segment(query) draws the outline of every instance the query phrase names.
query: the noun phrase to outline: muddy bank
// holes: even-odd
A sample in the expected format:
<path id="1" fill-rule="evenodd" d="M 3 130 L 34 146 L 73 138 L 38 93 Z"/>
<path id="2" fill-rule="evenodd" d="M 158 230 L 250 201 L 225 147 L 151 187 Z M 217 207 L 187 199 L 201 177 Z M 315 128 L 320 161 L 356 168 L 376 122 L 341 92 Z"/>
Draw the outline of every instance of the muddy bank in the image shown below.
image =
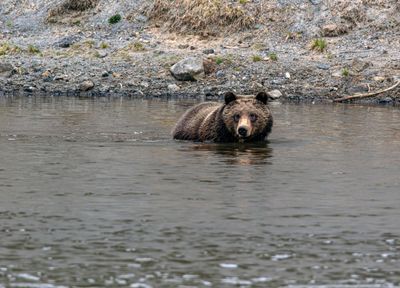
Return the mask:
<path id="1" fill-rule="evenodd" d="M 96 96 L 121 95 L 135 97 L 155 96 L 160 97 L 176 96 L 181 97 L 217 97 L 226 90 L 234 90 L 239 93 L 252 93 L 262 90 L 279 90 L 282 95 L 281 100 L 306 101 L 329 101 L 342 96 L 378 90 L 391 86 L 400 79 L 400 28 L 399 3 L 393 0 L 381 1 L 305 1 L 299 0 L 277 1 L 241 1 L 233 4 L 235 9 L 242 9 L 247 17 L 252 17 L 249 26 L 235 31 L 219 22 L 212 26 L 205 25 L 200 31 L 191 31 L 186 28 L 176 29 L 180 25 L 179 11 L 170 11 L 162 17 L 150 13 L 154 7 L 154 1 L 130 1 L 126 3 L 109 4 L 104 1 L 91 1 L 87 7 L 68 10 L 70 6 L 63 6 L 66 1 L 29 1 L 7 0 L 0 3 L 0 93 L 53 94 Z M 190 81 L 179 81 L 170 72 L 170 67 L 189 56 L 203 63 L 205 69 Z M 399 103 L 400 91 L 398 87 L 390 91 L 362 101 L 377 103 Z M 110 16 L 121 15 L 121 20 L 110 25 Z M 315 39 L 323 39 L 323 45 L 315 44 Z M 176 22 L 165 20 L 165 15 L 171 18 Z"/>

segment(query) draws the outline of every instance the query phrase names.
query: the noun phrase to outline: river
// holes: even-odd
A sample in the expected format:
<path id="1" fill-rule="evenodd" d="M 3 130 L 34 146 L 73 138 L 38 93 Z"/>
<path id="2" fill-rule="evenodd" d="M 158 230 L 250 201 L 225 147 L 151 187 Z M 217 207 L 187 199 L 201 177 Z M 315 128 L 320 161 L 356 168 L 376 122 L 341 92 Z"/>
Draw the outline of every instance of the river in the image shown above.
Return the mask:
<path id="1" fill-rule="evenodd" d="M 400 283 L 400 110 L 395 107 L 374 107 L 351 105 L 271 104 L 274 120 L 274 127 L 267 143 L 250 145 L 228 144 L 203 144 L 171 140 L 170 131 L 178 118 L 195 100 L 128 99 L 124 98 L 12 97 L 1 96 L 0 104 L 0 287 L 56 288 L 67 287 L 330 287 L 398 287 Z"/>

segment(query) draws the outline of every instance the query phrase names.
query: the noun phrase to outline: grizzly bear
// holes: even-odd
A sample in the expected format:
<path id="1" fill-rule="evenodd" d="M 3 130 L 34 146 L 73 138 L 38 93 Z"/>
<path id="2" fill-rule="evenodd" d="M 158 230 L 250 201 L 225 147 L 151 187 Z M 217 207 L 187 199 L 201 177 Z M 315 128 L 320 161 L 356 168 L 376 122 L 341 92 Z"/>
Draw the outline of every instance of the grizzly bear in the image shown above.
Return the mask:
<path id="1" fill-rule="evenodd" d="M 261 92 L 254 96 L 235 95 L 232 91 L 224 94 L 224 103 L 222 104 L 215 102 L 206 102 L 198 104 L 187 111 L 178 121 L 172 132 L 173 139 L 183 140 L 221 142 L 254 142 L 264 140 L 271 131 L 273 123 L 273 120 L 271 112 L 267 105 L 268 100 L 268 96 L 265 92 Z"/>

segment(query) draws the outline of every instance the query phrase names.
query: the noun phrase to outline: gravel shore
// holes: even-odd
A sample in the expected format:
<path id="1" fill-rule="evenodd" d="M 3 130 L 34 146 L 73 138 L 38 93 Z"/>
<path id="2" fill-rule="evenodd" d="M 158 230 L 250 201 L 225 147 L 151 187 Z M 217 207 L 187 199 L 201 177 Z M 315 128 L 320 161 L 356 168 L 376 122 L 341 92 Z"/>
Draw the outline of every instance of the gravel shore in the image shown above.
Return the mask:
<path id="1" fill-rule="evenodd" d="M 244 94 L 254 93 L 261 90 L 274 91 L 282 101 L 330 101 L 343 96 L 380 90 L 393 85 L 400 79 L 400 4 L 395 0 L 332 1 L 324 0 L 248 1 L 249 7 L 257 7 L 263 16 L 250 28 L 235 32 L 231 31 L 217 35 L 176 32 L 150 18 L 148 12 L 152 7 L 154 1 L 100 1 L 94 8 L 83 11 L 75 11 L 50 19 L 49 12 L 62 5 L 63 1 L 37 0 L 4 0 L 0 5 L 0 94 L 36 94 L 90 96 L 175 97 L 218 98 L 224 91 L 231 90 Z M 204 69 L 189 81 L 177 80 L 171 73 L 170 68 L 179 61 L 188 57 L 203 62 Z M 400 87 L 391 90 L 360 102 L 392 104 L 400 103 Z M 121 15 L 121 21 L 110 25 L 109 18 L 117 14 Z M 323 39 L 325 47 L 315 46 L 315 39 Z"/>

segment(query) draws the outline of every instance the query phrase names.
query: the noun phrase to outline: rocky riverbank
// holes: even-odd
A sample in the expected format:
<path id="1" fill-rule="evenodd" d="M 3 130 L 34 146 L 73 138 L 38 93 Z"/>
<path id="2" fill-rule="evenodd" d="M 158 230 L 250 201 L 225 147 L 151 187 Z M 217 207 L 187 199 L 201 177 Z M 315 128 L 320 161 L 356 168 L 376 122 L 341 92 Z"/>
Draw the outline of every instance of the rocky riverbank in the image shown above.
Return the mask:
<path id="1" fill-rule="evenodd" d="M 253 93 L 260 90 L 273 91 L 271 94 L 284 100 L 307 101 L 329 101 L 342 96 L 379 90 L 391 86 L 400 79 L 400 5 L 397 0 L 330 1 L 326 0 L 236 1 L 226 5 L 250 17 L 249 27 L 231 32 L 232 22 L 225 27 L 219 22 L 220 32 L 208 32 L 207 27 L 200 31 L 173 28 L 179 24 L 179 14 L 170 24 L 165 18 L 152 14 L 154 1 L 114 1 L 91 1 L 89 7 L 60 11 L 69 8 L 64 1 L 48 0 L 4 0 L 0 5 L 0 93 L 53 94 L 96 96 L 121 95 L 135 97 L 217 97 L 226 90 L 234 90 L 239 93 Z M 181 78 L 171 73 L 171 66 L 188 57 L 198 69 L 190 76 Z M 397 88 L 364 101 L 379 103 L 400 103 L 400 88 Z M 110 21 L 111 17 L 121 15 L 120 21 Z"/>

